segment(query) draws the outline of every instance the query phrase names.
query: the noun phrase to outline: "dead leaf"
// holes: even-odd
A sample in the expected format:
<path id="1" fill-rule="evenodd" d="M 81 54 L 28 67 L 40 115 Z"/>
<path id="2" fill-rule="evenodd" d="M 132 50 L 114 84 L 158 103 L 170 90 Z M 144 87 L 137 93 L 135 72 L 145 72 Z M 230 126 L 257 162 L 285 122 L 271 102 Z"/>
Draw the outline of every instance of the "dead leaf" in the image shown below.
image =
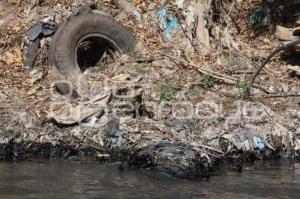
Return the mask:
<path id="1" fill-rule="evenodd" d="M 20 48 L 21 47 L 16 47 L 15 50 L 15 63 L 19 65 L 22 64 L 22 52 Z"/>
<path id="2" fill-rule="evenodd" d="M 14 64 L 19 65 L 23 64 L 22 63 L 22 53 L 20 47 L 17 47 L 15 48 L 13 53 L 8 51 L 4 52 L 4 54 L 0 56 L 0 60 L 7 64 L 8 65 Z"/>
<path id="3" fill-rule="evenodd" d="M 296 72 L 297 75 L 300 75 L 300 67 L 298 66 L 293 66 L 289 65 L 288 67 L 287 65 L 287 68 L 289 71 Z"/>
<path id="4" fill-rule="evenodd" d="M 127 74 L 121 74 L 116 76 L 115 76 L 111 78 L 111 80 L 116 81 L 125 81 L 129 79 L 131 77 Z"/>
<path id="5" fill-rule="evenodd" d="M 6 51 L 8 52 L 4 52 L 4 53 L 0 58 L 0 60 L 4 62 L 8 65 L 10 65 L 14 63 L 14 54 L 11 54 L 13 53 Z"/>

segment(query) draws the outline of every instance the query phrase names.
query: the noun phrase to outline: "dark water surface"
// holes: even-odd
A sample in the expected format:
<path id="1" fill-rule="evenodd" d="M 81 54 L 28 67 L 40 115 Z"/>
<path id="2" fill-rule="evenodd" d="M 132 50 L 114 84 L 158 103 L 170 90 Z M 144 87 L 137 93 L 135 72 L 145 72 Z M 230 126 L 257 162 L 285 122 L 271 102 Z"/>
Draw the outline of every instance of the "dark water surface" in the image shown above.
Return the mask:
<path id="1" fill-rule="evenodd" d="M 0 199 L 52 199 L 56 198 L 67 199 L 114 198 L 214 198 L 218 199 L 247 198 L 300 198 L 300 163 L 274 163 L 258 164 L 254 166 L 245 167 L 242 173 L 229 171 L 225 172 L 220 172 L 208 182 L 196 182 L 166 178 L 151 177 L 147 174 L 140 171 L 128 170 L 121 172 L 116 166 L 100 164 L 95 162 L 75 162 L 59 160 L 34 160 L 32 161 L 0 162 Z"/>

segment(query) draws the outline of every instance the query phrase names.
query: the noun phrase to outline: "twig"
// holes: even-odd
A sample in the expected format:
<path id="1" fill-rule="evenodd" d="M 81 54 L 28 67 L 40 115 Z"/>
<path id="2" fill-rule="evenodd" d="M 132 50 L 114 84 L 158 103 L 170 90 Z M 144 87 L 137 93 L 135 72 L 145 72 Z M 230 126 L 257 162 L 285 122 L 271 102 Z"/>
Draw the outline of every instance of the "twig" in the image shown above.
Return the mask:
<path id="1" fill-rule="evenodd" d="M 190 42 L 193 47 L 194 48 L 195 48 L 194 44 L 192 40 L 187 33 L 187 31 L 183 26 L 180 20 L 183 20 L 181 16 L 181 14 L 180 16 L 177 10 L 176 11 L 176 16 L 179 20 L 178 19 L 181 28 L 184 33 L 186 37 Z"/>
<path id="2" fill-rule="evenodd" d="M 5 37 L 5 41 L 2 48 L 5 49 L 6 49 L 8 41 L 9 35 L 8 37 L 8 33 L 6 33 Z"/>
<path id="3" fill-rule="evenodd" d="M 221 154 L 224 154 L 224 152 L 211 147 L 205 145 L 199 144 L 194 144 L 192 145 L 196 146 L 210 150 L 214 151 Z"/>
<path id="4" fill-rule="evenodd" d="M 290 48 L 299 44 L 300 44 L 300 40 L 296 40 L 282 46 L 273 51 L 263 62 L 260 66 L 255 72 L 252 77 L 250 81 L 249 86 L 246 90 L 245 97 L 249 97 L 250 95 L 251 86 L 252 88 L 257 77 L 268 62 L 271 60 L 273 56 L 279 52 Z"/>
<path id="5" fill-rule="evenodd" d="M 253 74 L 254 71 L 252 70 L 237 70 L 235 71 L 231 71 L 232 73 L 237 74 Z"/>
<path id="6" fill-rule="evenodd" d="M 225 97 L 236 98 L 237 96 L 233 94 L 220 91 L 215 90 L 208 88 L 205 87 L 203 83 L 199 82 L 200 83 L 194 83 L 190 85 L 201 85 L 201 89 L 202 88 L 211 92 L 217 93 L 217 94 L 225 96 Z"/>
<path id="7" fill-rule="evenodd" d="M 155 24 L 157 26 L 158 30 L 160 36 L 163 41 L 163 42 L 167 43 L 167 42 L 163 34 L 163 31 L 162 31 L 160 26 L 157 20 L 153 18 L 152 14 L 149 15 L 151 19 Z"/>
<path id="8" fill-rule="evenodd" d="M 267 98 L 279 98 L 294 97 L 300 97 L 300 93 L 282 93 L 280 94 L 275 94 L 268 96 L 264 97 Z"/>
<path id="9" fill-rule="evenodd" d="M 161 54 L 169 58 L 174 60 L 187 66 L 189 65 L 193 67 L 187 68 L 190 69 L 195 70 L 203 74 L 205 74 L 211 76 L 215 78 L 223 81 L 228 84 L 235 85 L 239 84 L 244 82 L 240 82 L 238 79 L 228 76 L 224 75 L 220 73 L 206 69 L 199 68 L 197 65 L 191 62 L 191 63 L 186 62 L 185 60 L 179 59 L 165 53 L 161 52 L 158 52 Z M 253 84 L 252 87 L 256 88 L 261 90 L 267 94 L 271 94 L 270 93 L 267 89 L 260 86 L 261 85 Z"/>
<path id="10" fill-rule="evenodd" d="M 243 0 L 241 5 L 238 11 L 238 16 L 236 17 L 237 21 L 239 20 L 241 16 L 241 12 L 244 5 L 245 1 Z M 236 28 L 239 34 L 241 31 L 241 29 L 235 20 L 231 21 L 234 23 Z"/>
<path id="11" fill-rule="evenodd" d="M 186 62 L 185 60 L 179 59 L 165 53 L 161 52 L 158 52 L 161 54 L 169 58 L 185 65 L 187 66 L 189 65 L 193 67 L 187 69 L 195 69 L 201 73 L 204 74 L 209 75 L 217 79 L 223 80 L 225 82 L 229 84 L 234 84 L 236 83 L 235 80 L 234 81 L 232 77 L 229 77 L 215 72 L 200 68 L 196 65 L 191 62 L 191 63 Z"/>
<path id="12" fill-rule="evenodd" d="M 160 57 L 156 58 L 152 57 L 151 58 L 147 58 L 143 59 L 144 58 L 138 59 L 130 60 L 122 62 L 121 63 L 121 64 L 134 63 L 149 63 L 159 60 L 163 59 Z"/>

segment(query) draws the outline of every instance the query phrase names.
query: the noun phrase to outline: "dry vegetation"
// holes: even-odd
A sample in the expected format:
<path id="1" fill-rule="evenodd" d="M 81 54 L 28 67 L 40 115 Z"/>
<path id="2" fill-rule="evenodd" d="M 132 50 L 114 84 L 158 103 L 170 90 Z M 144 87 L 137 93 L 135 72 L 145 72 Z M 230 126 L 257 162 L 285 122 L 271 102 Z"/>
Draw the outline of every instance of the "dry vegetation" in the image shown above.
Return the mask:
<path id="1" fill-rule="evenodd" d="M 234 1 L 216 1 L 220 7 L 215 7 L 210 27 L 210 52 L 203 56 L 200 51 L 203 47 L 200 40 L 187 54 L 184 44 L 180 46 L 177 38 L 166 40 L 163 36 L 156 19 L 150 14 L 162 7 L 162 1 L 132 1 L 142 16 L 141 21 L 136 21 L 129 17 L 119 17 L 120 10 L 109 0 L 94 1 L 102 11 L 110 15 L 133 31 L 137 38 L 141 40 L 148 49 L 148 53 L 141 55 L 131 55 L 136 59 L 159 59 L 164 58 L 169 60 L 169 66 L 158 66 L 155 62 L 145 63 L 147 70 L 143 70 L 140 66 L 135 67 L 137 72 L 146 76 L 151 73 L 159 85 L 167 85 L 172 88 L 179 88 L 194 87 L 199 84 L 202 89 L 208 90 L 205 97 L 199 94 L 198 98 L 208 98 L 217 96 L 225 102 L 228 101 L 237 100 L 242 97 L 250 76 L 266 56 L 274 49 L 281 44 L 274 35 L 275 24 L 291 26 L 291 22 L 277 16 L 272 16 L 271 21 L 261 27 L 251 28 L 250 16 L 254 9 L 262 7 L 263 2 L 258 0 L 244 1 L 238 4 Z M 45 52 L 37 61 L 37 67 L 43 68 L 43 78 L 33 83 L 30 75 L 25 72 L 22 66 L 22 41 L 28 28 L 53 11 L 62 12 L 63 17 L 67 12 L 76 9 L 72 1 L 65 0 L 45 1 L 40 1 L 39 5 L 33 5 L 33 1 L 7 0 L 0 2 L 0 85 L 3 98 L 0 107 L 5 108 L 39 110 L 38 114 L 42 113 L 43 103 L 49 100 L 48 92 L 50 88 Z M 268 64 L 257 80 L 257 87 L 262 87 L 273 93 L 267 94 L 258 89 L 254 89 L 250 99 L 264 102 L 275 110 L 282 111 L 287 105 L 296 106 L 300 101 L 296 98 L 280 97 L 290 92 L 297 93 L 299 89 L 299 58 L 295 57 L 277 56 Z M 225 29 L 233 37 L 228 46 L 223 38 L 216 35 L 217 28 L 221 35 Z M 170 15 L 176 15 L 175 1 L 168 1 L 167 5 L 169 9 Z M 180 34 L 181 38 L 187 34 Z M 211 92 L 217 95 L 210 96 Z M 297 102 L 290 104 L 289 101 Z"/>

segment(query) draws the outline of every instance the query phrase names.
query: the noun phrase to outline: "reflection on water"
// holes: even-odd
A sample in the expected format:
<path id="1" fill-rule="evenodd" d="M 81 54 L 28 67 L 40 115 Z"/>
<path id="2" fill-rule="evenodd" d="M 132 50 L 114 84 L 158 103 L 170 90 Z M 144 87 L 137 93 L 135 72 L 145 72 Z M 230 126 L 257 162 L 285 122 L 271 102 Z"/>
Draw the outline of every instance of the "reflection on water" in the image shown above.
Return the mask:
<path id="1" fill-rule="evenodd" d="M 261 164 L 249 167 L 245 167 L 243 173 L 231 172 L 223 172 L 211 178 L 210 182 L 194 182 L 182 180 L 166 179 L 151 177 L 140 171 L 127 170 L 120 172 L 117 167 L 110 165 L 105 165 L 93 162 L 74 162 L 59 160 L 34 160 L 34 161 L 0 162 L 0 199 L 21 199 L 60 198 L 64 199 L 117 198 L 223 198 L 300 198 L 300 163 L 285 163 Z"/>

